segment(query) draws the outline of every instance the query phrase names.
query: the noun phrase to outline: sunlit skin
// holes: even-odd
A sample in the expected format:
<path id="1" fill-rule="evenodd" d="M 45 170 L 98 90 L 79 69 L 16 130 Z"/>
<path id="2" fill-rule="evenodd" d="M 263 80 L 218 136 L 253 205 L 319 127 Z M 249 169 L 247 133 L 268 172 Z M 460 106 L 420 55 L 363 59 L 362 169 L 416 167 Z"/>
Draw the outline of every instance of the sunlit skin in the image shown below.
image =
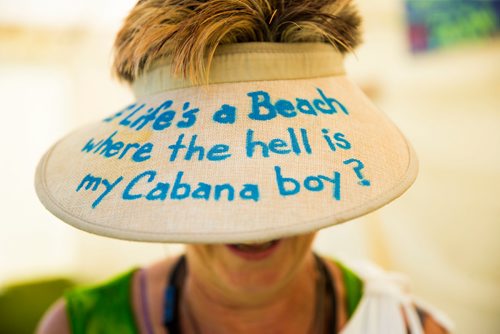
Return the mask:
<path id="1" fill-rule="evenodd" d="M 272 252 L 262 259 L 249 259 L 243 258 L 230 249 L 227 245 L 187 245 L 186 250 L 189 271 L 181 303 L 182 316 L 181 321 L 184 330 L 189 333 L 309 333 L 314 318 L 315 286 L 316 270 L 311 248 L 315 233 L 281 239 Z"/>

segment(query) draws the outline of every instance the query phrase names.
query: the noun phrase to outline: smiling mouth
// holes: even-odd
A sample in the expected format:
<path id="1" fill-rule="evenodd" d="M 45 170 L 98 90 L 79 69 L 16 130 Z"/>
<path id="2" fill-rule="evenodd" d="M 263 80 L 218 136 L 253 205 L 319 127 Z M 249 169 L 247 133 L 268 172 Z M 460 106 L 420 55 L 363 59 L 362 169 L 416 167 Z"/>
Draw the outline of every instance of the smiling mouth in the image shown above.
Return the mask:
<path id="1" fill-rule="evenodd" d="M 238 250 L 245 251 L 253 252 L 257 251 L 262 251 L 267 249 L 271 247 L 279 241 L 277 240 L 274 240 L 262 243 L 258 243 L 244 244 L 246 243 L 238 244 L 231 244 L 230 246 L 237 248 Z"/>
<path id="2" fill-rule="evenodd" d="M 240 257 L 250 260 L 258 260 L 263 259 L 271 255 L 278 246 L 280 244 L 280 240 L 274 240 L 261 243 L 250 243 L 232 244 L 226 245 L 232 252 Z"/>

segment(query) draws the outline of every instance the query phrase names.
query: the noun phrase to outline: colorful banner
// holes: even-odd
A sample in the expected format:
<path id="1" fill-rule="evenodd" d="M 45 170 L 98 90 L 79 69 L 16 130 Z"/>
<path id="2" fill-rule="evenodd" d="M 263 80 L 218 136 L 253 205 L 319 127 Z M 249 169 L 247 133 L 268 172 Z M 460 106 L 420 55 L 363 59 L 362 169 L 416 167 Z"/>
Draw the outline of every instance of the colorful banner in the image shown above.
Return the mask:
<path id="1" fill-rule="evenodd" d="M 468 41 L 473 41 L 488 38 L 497 35 L 500 30 L 500 0 L 406 0 L 406 9 L 409 26 L 409 38 L 412 52 L 420 52 L 444 47 Z"/>

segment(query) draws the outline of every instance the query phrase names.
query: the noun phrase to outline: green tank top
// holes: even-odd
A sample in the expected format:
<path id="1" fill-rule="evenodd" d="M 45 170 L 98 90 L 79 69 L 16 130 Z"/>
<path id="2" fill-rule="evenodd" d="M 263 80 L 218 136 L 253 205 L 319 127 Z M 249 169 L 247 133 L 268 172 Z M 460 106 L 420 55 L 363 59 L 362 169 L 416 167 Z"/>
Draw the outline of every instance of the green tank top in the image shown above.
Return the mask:
<path id="1" fill-rule="evenodd" d="M 70 326 L 72 334 L 104 334 L 112 333 L 129 334 L 138 333 L 135 322 L 131 300 L 132 280 L 135 270 L 131 270 L 113 279 L 98 285 L 90 287 L 85 287 L 73 289 L 65 294 L 66 306 Z"/>
<path id="2" fill-rule="evenodd" d="M 134 317 L 131 294 L 132 288 L 132 280 L 135 270 L 131 270 L 111 280 L 95 286 L 89 287 L 78 288 L 71 290 L 65 294 L 66 306 L 72 334 L 103 334 L 111 333 L 132 334 L 139 333 Z M 362 296 L 363 288 L 363 283 L 358 276 L 342 264 L 333 260 L 341 271 L 344 284 L 346 303 L 346 310 L 349 318 L 352 316 Z"/>

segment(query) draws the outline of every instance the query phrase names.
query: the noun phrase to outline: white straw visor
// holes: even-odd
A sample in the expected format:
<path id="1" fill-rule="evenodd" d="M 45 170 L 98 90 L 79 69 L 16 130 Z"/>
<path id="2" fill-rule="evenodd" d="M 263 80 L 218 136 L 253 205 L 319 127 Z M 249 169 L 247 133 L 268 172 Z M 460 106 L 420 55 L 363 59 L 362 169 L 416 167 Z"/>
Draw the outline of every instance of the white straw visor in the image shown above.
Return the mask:
<path id="1" fill-rule="evenodd" d="M 417 173 L 417 161 L 411 146 L 391 121 L 373 105 L 358 87 L 344 75 L 342 56 L 331 46 L 324 44 L 247 43 L 221 47 L 212 60 L 209 85 L 194 86 L 185 80 L 172 79 L 168 60 L 159 63 L 134 83 L 137 101 L 100 121 L 73 132 L 54 145 L 41 160 L 36 173 L 36 190 L 43 204 L 55 215 L 71 225 L 90 232 L 115 238 L 156 242 L 229 243 L 272 239 L 309 232 L 363 215 L 384 205 L 401 195 L 413 182 Z"/>

